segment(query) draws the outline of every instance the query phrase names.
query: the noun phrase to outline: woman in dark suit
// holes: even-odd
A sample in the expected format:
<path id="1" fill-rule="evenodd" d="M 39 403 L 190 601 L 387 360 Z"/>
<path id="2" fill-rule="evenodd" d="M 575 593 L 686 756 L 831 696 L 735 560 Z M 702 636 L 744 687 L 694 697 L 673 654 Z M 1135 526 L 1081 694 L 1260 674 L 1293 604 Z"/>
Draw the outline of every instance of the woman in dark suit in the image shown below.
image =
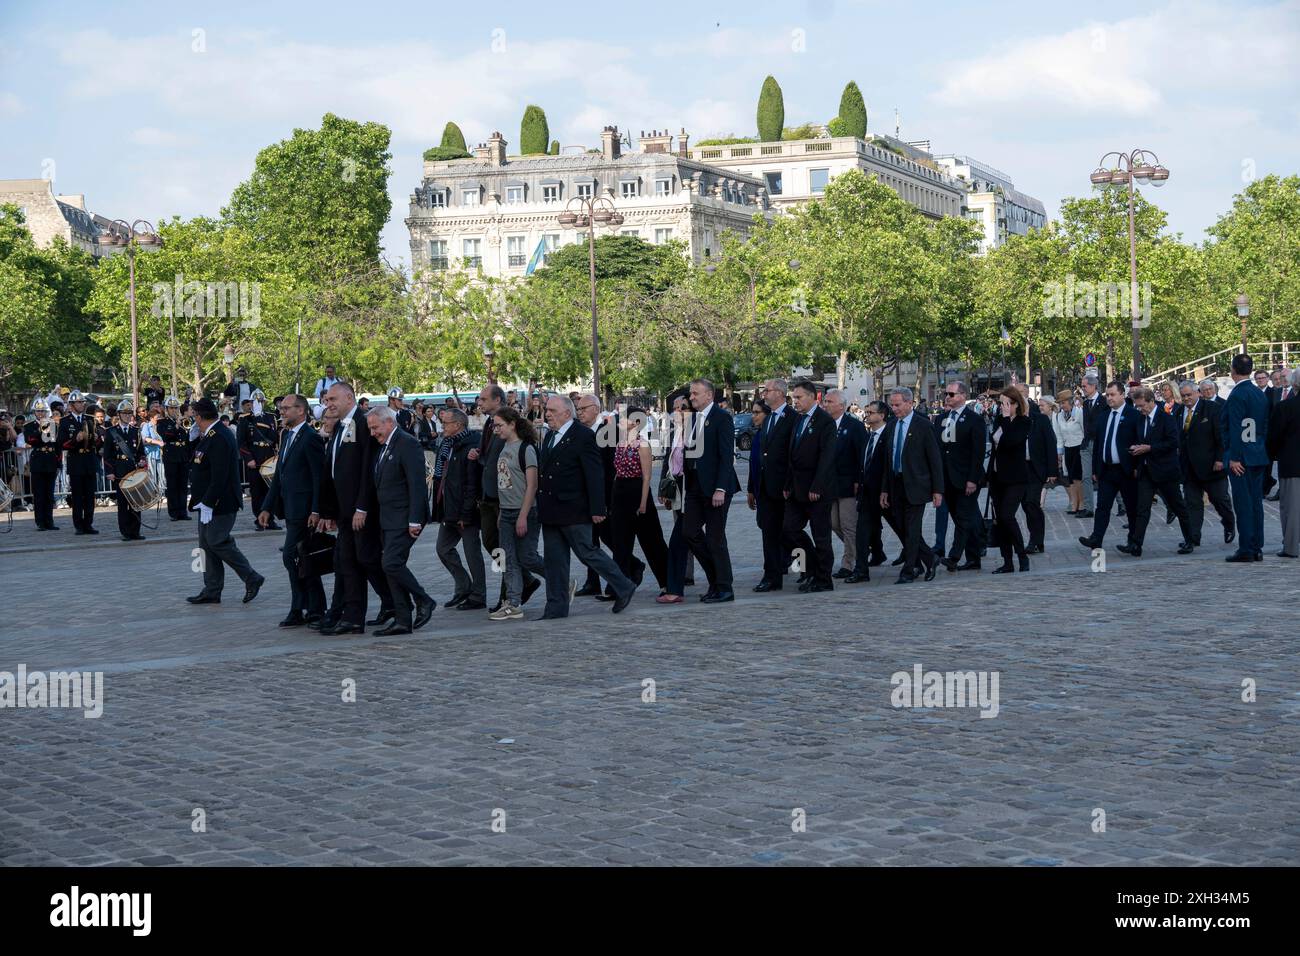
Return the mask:
<path id="1" fill-rule="evenodd" d="M 1015 570 L 1011 559 L 1013 547 L 1018 559 L 1020 572 L 1029 571 L 1029 561 L 1015 511 L 1026 503 L 1030 480 L 1026 448 L 1031 428 L 1026 400 L 1016 387 L 1007 387 L 999 395 L 1000 417 L 994 420 L 997 427 L 992 435 L 993 449 L 990 457 L 989 492 L 994 507 L 1003 562 L 993 573 L 1010 573 Z"/>

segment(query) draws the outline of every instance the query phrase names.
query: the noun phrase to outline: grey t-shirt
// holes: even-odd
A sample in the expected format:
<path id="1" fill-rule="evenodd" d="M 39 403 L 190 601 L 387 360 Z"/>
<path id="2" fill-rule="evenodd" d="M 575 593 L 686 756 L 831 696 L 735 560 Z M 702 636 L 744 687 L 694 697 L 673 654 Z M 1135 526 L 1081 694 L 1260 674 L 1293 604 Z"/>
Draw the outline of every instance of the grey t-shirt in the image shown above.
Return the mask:
<path id="1" fill-rule="evenodd" d="M 500 509 L 518 510 L 522 508 L 526 489 L 526 473 L 520 466 L 520 454 L 521 440 L 515 440 L 505 444 L 496 462 L 497 489 Z M 524 454 L 525 467 L 537 467 L 538 461 L 535 445 L 527 445 Z"/>

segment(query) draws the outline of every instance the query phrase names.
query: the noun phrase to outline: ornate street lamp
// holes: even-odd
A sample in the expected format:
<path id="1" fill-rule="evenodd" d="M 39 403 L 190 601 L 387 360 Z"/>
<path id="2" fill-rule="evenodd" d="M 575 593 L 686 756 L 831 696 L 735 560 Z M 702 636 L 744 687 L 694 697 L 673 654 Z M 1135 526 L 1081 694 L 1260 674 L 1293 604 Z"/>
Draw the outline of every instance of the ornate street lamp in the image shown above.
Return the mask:
<path id="1" fill-rule="evenodd" d="M 128 224 L 125 220 L 113 220 L 111 225 L 121 225 L 128 233 L 124 237 L 110 228 L 97 239 L 101 246 L 125 247 L 129 265 L 129 291 L 132 363 L 131 382 L 133 406 L 139 408 L 138 342 L 135 281 L 135 257 L 139 247 L 158 248 L 162 246 L 162 240 L 157 234 L 152 224 L 145 220 L 136 220 Z M 176 393 L 177 382 L 175 356 L 174 317 L 170 327 L 172 395 Z M 143 231 L 137 231 L 137 226 L 145 227 Z M 173 303 L 173 316 L 175 307 Z"/>
<path id="2" fill-rule="evenodd" d="M 1147 182 L 1156 187 L 1163 186 L 1169 177 L 1169 170 L 1161 165 L 1153 152 L 1135 148 L 1129 153 L 1114 152 L 1105 154 L 1089 178 L 1093 186 L 1128 185 L 1127 204 L 1130 270 L 1130 313 L 1132 325 L 1132 380 L 1140 381 L 1140 335 L 1137 275 L 1134 200 L 1136 184 Z M 1106 169 L 1106 160 L 1112 156 L 1117 157 L 1117 168 Z"/>
<path id="3" fill-rule="evenodd" d="M 592 348 L 593 392 L 601 397 L 596 275 L 595 266 L 595 229 L 590 227 L 596 224 L 617 228 L 625 222 L 625 217 L 617 211 L 612 201 L 606 197 L 593 195 L 589 197 L 575 197 L 566 204 L 566 209 L 558 215 L 557 220 L 562 228 L 586 228 L 588 241 Z M 572 207 L 576 204 L 579 211 L 574 212 Z"/>
<path id="4" fill-rule="evenodd" d="M 1241 354 L 1247 354 L 1247 323 L 1249 312 L 1249 298 L 1244 292 L 1236 298 L 1235 302 L 1237 314 L 1241 321 Z"/>

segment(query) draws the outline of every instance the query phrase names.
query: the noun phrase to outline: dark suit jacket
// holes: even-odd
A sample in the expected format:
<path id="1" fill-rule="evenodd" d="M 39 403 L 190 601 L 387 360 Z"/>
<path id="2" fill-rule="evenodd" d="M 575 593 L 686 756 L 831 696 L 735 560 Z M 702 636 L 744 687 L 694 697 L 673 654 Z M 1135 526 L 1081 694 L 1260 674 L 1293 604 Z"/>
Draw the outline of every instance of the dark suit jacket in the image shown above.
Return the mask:
<path id="1" fill-rule="evenodd" d="M 862 471 L 860 476 L 859 507 L 860 512 L 864 502 L 878 507 L 879 497 L 883 489 L 885 471 L 884 466 L 885 458 L 883 454 L 888 427 L 886 424 L 877 434 L 870 461 L 865 459 L 866 449 L 865 445 Z M 871 431 L 867 428 L 867 445 L 871 444 Z"/>
<path id="2" fill-rule="evenodd" d="M 1267 465 L 1270 461 L 1266 447 L 1268 432 L 1269 406 L 1267 396 L 1249 379 L 1236 383 L 1224 406 L 1224 430 L 1227 447 L 1224 458 L 1225 470 L 1231 461 L 1237 461 L 1247 466 Z M 1248 419 L 1254 421 L 1254 441 L 1245 441 L 1245 423 Z"/>
<path id="3" fill-rule="evenodd" d="M 761 493 L 771 498 L 781 498 L 786 485 L 789 468 L 789 449 L 792 424 L 798 416 L 788 405 L 777 420 L 772 422 L 769 414 L 770 429 L 760 444 L 759 435 L 755 435 L 755 443 L 751 451 L 751 460 L 757 457 L 759 461 L 756 481 L 752 481 L 748 491 L 755 494 Z"/>
<path id="4" fill-rule="evenodd" d="M 860 419 L 846 411 L 841 418 L 837 431 L 835 445 L 834 486 L 830 494 L 836 498 L 850 498 L 856 495 L 855 485 L 859 484 L 863 456 L 866 446 L 867 428 Z"/>
<path id="5" fill-rule="evenodd" d="M 346 421 L 341 421 L 324 448 L 320 489 L 320 516 L 338 521 L 350 521 L 355 511 L 375 512 L 376 506 L 373 468 L 380 445 L 369 433 L 366 416 L 358 407 L 353 410 L 350 430 Z M 331 471 L 331 454 L 334 460 Z M 350 434 L 352 440 L 344 440 Z"/>
<path id="6" fill-rule="evenodd" d="M 1180 477 L 1179 456 L 1180 444 L 1178 430 L 1173 416 L 1165 412 L 1162 405 L 1157 402 L 1153 418 L 1149 420 L 1144 415 L 1138 422 L 1136 444 L 1150 444 L 1151 452 L 1133 457 L 1135 470 L 1139 477 L 1145 476 L 1158 483 L 1178 481 Z"/>
<path id="7" fill-rule="evenodd" d="M 190 475 L 189 510 L 196 510 L 199 504 L 209 506 L 215 515 L 234 514 L 242 508 L 242 490 L 240 480 L 241 464 L 233 431 L 219 422 L 213 424 L 206 435 L 201 435 L 195 449 Z"/>
<path id="8" fill-rule="evenodd" d="M 1103 393 L 1099 390 L 1093 397 L 1091 401 L 1085 396 L 1081 400 L 1083 411 L 1084 438 L 1082 447 L 1090 446 L 1093 436 L 1095 423 L 1097 416 L 1106 413 L 1108 409 Z"/>
<path id="9" fill-rule="evenodd" d="M 1203 399 L 1199 399 L 1193 411 L 1184 406 L 1175 420 L 1180 440 L 1180 464 L 1184 475 L 1205 483 L 1218 477 L 1226 477 L 1227 471 L 1214 471 L 1215 462 L 1221 462 L 1226 449 L 1222 428 L 1222 419 L 1217 403 Z M 1189 413 L 1194 417 L 1187 431 L 1183 430 L 1184 420 Z"/>
<path id="10" fill-rule="evenodd" d="M 1128 475 L 1133 475 L 1134 467 L 1129 450 L 1130 446 L 1137 443 L 1137 428 L 1142 415 L 1131 405 L 1125 404 L 1120 410 L 1120 415 L 1115 442 L 1118 451 L 1120 468 Z M 1112 411 L 1108 405 L 1104 412 L 1098 411 L 1095 421 L 1093 452 L 1093 468 L 1094 476 L 1100 476 L 1105 463 L 1105 435 Z"/>
<path id="11" fill-rule="evenodd" d="M 930 501 L 933 494 L 942 494 L 944 489 L 943 464 L 934 429 L 929 419 L 914 410 L 911 423 L 905 435 L 902 453 L 902 476 L 905 495 L 909 504 L 920 505 Z M 882 464 L 888 474 L 892 469 L 894 443 L 899 423 L 895 420 L 888 425 L 882 439 L 884 458 Z M 889 490 L 887 483 L 883 490 Z"/>
<path id="12" fill-rule="evenodd" d="M 800 429 L 803 417 L 796 413 L 790 436 L 789 469 L 786 487 L 793 499 L 802 502 L 809 502 L 809 493 L 815 493 L 824 498 L 834 496 L 837 434 L 834 421 L 826 411 L 819 406 L 815 406 L 800 437 Z"/>
<path id="13" fill-rule="evenodd" d="M 593 516 L 606 514 L 603 464 L 593 431 L 574 418 L 562 437 L 546 448 L 546 438 L 539 452 L 539 471 L 537 501 L 539 519 L 543 524 L 558 525 L 590 524 Z"/>
<path id="14" fill-rule="evenodd" d="M 1300 393 L 1293 393 L 1290 397 L 1279 402 L 1270 420 L 1267 446 L 1270 456 L 1278 461 L 1278 478 L 1300 478 Z"/>
<path id="15" fill-rule="evenodd" d="M 714 403 L 700 430 L 701 449 L 687 448 L 684 464 L 687 474 L 694 471 L 701 494 L 710 497 L 719 488 L 729 495 L 734 493 L 740 488 L 735 472 L 735 428 L 732 416 Z M 690 427 L 695 428 L 698 414 L 691 417 Z M 698 451 L 698 457 L 691 457 Z"/>
<path id="16" fill-rule="evenodd" d="M 964 492 L 966 482 L 973 482 L 977 487 L 983 484 L 985 479 L 984 456 L 987 440 L 987 431 L 982 415 L 968 408 L 963 408 L 953 430 L 951 441 L 944 441 L 945 426 L 950 413 L 946 410 L 934 416 L 933 421 L 939 443 L 947 484 Z"/>
<path id="17" fill-rule="evenodd" d="M 376 452 L 375 489 L 381 531 L 406 531 L 410 524 L 425 525 L 428 520 L 428 491 L 425 479 L 425 462 L 423 452 L 417 440 L 409 433 L 396 426 L 389 438 L 387 455 L 382 447 Z"/>
<path id="18" fill-rule="evenodd" d="M 324 441 L 308 422 L 304 422 L 285 451 L 282 446 L 273 478 L 262 508 L 280 518 L 303 520 L 313 513 L 320 514 L 320 486 L 323 463 Z"/>
<path id="19" fill-rule="evenodd" d="M 462 522 L 467 526 L 477 526 L 480 522 L 477 504 L 481 493 L 483 469 L 482 456 L 477 460 L 469 460 L 469 451 L 482 447 L 480 433 L 466 430 L 451 439 L 452 449 L 444 465 L 438 499 L 436 502 L 434 520 L 442 523 L 455 524 Z"/>
<path id="20" fill-rule="evenodd" d="M 1031 427 L 1028 441 L 1030 473 L 1032 480 L 1042 484 L 1049 478 L 1059 478 L 1059 469 L 1055 434 L 1050 418 L 1041 412 L 1034 401 L 1029 401 L 1029 419 Z"/>
<path id="21" fill-rule="evenodd" d="M 1030 463 L 1025 456 L 1026 446 L 1030 439 L 1033 426 L 1031 420 L 1026 416 L 1018 415 L 1011 419 L 999 416 L 995 423 L 998 427 L 993 430 L 995 434 L 1002 429 L 990 463 L 990 481 L 999 485 L 1026 484 L 1030 481 Z"/>

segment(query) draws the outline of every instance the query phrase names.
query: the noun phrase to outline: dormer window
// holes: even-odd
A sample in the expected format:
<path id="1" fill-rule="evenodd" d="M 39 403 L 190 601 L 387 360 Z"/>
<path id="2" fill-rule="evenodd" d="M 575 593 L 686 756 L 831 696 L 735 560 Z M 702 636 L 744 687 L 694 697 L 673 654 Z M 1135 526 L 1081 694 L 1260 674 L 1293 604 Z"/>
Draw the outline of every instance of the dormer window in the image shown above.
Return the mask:
<path id="1" fill-rule="evenodd" d="M 588 199 L 592 198 L 594 193 L 594 182 L 589 181 L 579 182 L 575 185 L 576 197 Z"/>

